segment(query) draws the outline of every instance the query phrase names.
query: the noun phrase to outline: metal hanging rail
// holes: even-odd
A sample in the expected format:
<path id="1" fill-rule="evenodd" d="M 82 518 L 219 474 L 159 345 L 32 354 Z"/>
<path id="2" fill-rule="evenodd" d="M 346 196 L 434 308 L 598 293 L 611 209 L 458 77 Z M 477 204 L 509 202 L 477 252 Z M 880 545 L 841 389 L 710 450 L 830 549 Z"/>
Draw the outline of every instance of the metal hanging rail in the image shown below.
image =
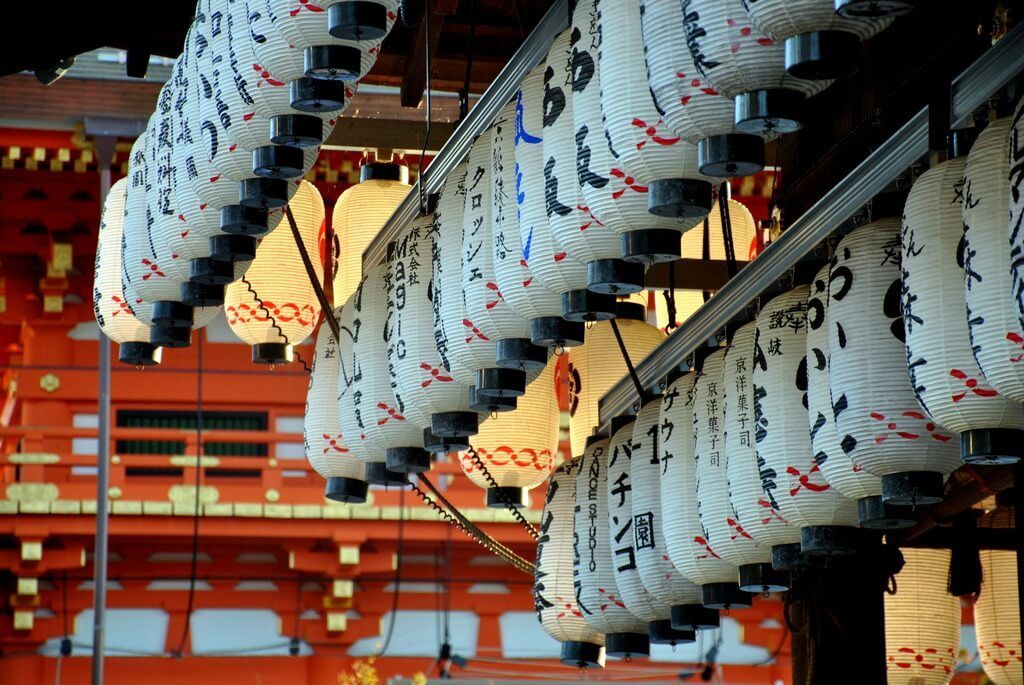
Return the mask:
<path id="1" fill-rule="evenodd" d="M 466 156 L 473 142 L 490 124 L 519 87 L 528 72 L 545 57 L 555 37 L 569 25 L 568 0 L 556 0 L 544 16 L 442 147 L 422 176 L 413 187 L 364 252 L 362 260 L 363 270 L 383 262 L 386 257 L 386 246 L 397 237 L 399 231 L 418 215 L 421 183 L 427 195 L 440 191 L 447 176 Z"/>
<path id="2" fill-rule="evenodd" d="M 730 280 L 680 328 L 637 365 L 637 373 L 644 388 L 651 389 L 673 369 L 681 365 L 689 354 L 709 339 L 810 251 L 918 159 L 928 152 L 928 110 L 924 107 L 798 219 L 735 277 Z M 972 113 L 996 91 L 1024 69 L 1024 26 L 1018 26 L 961 73 L 952 84 L 952 120 L 954 128 L 968 121 Z M 600 426 L 607 427 L 613 417 L 629 411 L 637 400 L 635 387 L 629 377 L 619 381 L 602 399 L 599 406 Z"/>

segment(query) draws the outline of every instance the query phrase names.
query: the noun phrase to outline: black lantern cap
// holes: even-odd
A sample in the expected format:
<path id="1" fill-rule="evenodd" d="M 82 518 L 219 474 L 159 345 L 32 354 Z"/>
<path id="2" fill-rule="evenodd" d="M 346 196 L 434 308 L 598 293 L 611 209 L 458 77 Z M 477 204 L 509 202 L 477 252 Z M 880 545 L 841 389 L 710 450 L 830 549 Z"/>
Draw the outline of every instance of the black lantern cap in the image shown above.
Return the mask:
<path id="1" fill-rule="evenodd" d="M 223 207 L 220 213 L 220 231 L 230 234 L 258 236 L 265 234 L 268 230 L 268 211 L 264 208 L 249 207 L 237 204 Z"/>
<path id="2" fill-rule="evenodd" d="M 381 40 L 387 33 L 387 11 L 385 6 L 380 3 L 367 0 L 351 0 L 346 2 L 338 2 L 328 7 L 328 31 L 334 38 L 359 42 Z"/>
<path id="3" fill-rule="evenodd" d="M 160 363 L 162 355 L 162 348 L 149 342 L 137 341 L 130 341 L 128 342 L 120 343 L 118 358 L 119 362 L 139 367 L 157 365 Z"/>
<path id="4" fill-rule="evenodd" d="M 513 398 L 522 396 L 526 392 L 527 381 L 526 372 L 518 369 L 494 367 L 478 370 L 476 388 L 478 394 L 503 398 Z"/>
<path id="5" fill-rule="evenodd" d="M 648 623 L 648 636 L 650 644 L 667 644 L 673 646 L 681 644 L 689 644 L 696 641 L 696 632 L 693 630 L 678 630 L 673 627 L 669 619 L 665 619 Z"/>
<path id="6" fill-rule="evenodd" d="M 709 630 L 718 628 L 720 624 L 719 611 L 707 608 L 699 604 L 686 604 L 671 606 L 670 613 L 671 626 L 677 630 Z"/>
<path id="7" fill-rule="evenodd" d="M 533 344 L 550 348 L 557 348 L 574 347 L 583 344 L 585 333 L 585 324 L 581 322 L 571 322 L 559 317 L 550 316 L 531 319 L 531 340 Z"/>
<path id="8" fill-rule="evenodd" d="M 942 502 L 944 498 L 944 478 L 942 473 L 921 471 L 882 475 L 882 498 L 886 505 L 919 506 L 936 504 Z"/>
<path id="9" fill-rule="evenodd" d="M 529 339 L 523 338 L 498 339 L 496 353 L 496 365 L 501 368 L 528 371 L 541 371 L 548 362 L 550 350 L 546 346 L 536 345 Z"/>
<path id="10" fill-rule="evenodd" d="M 674 261 L 680 258 L 682 233 L 672 229 L 642 229 L 627 232 L 620 235 L 621 255 L 623 260 L 641 265 L 646 267 L 654 264 Z"/>
<path id="11" fill-rule="evenodd" d="M 701 173 L 709 176 L 725 178 L 742 177 L 756 174 L 765 167 L 765 144 L 762 136 L 740 133 L 728 133 L 702 139 L 697 143 L 698 165 Z"/>
<path id="12" fill-rule="evenodd" d="M 182 303 L 188 306 L 195 307 L 216 307 L 224 304 L 224 299 L 225 285 L 214 285 L 192 282 L 191 281 L 181 284 L 179 292 Z"/>
<path id="13" fill-rule="evenodd" d="M 345 82 L 305 77 L 293 81 L 289 85 L 290 103 L 292 108 L 300 112 L 315 113 L 324 113 L 338 111 L 344 107 L 346 100 Z M 315 135 L 322 141 L 322 130 Z M 276 143 L 289 144 L 279 140 L 272 140 Z"/>
<path id="14" fill-rule="evenodd" d="M 859 525 L 863 528 L 871 530 L 893 530 L 913 527 L 917 522 L 910 508 L 884 504 L 881 494 L 862 498 L 857 500 Z"/>
<path id="15" fill-rule="evenodd" d="M 323 122 L 319 117 L 308 114 L 281 114 L 270 117 L 270 141 L 276 145 L 289 146 L 295 148 L 305 148 L 320 145 L 323 141 Z"/>
<path id="16" fill-rule="evenodd" d="M 809 566 L 809 560 L 802 552 L 800 543 L 785 543 L 771 546 L 772 558 L 772 567 L 776 570 L 784 571 L 802 568 Z"/>
<path id="17" fill-rule="evenodd" d="M 587 263 L 587 289 L 596 293 L 615 295 L 623 295 L 639 292 L 643 289 L 645 269 L 644 264 L 620 259 L 601 259 Z"/>
<path id="18" fill-rule="evenodd" d="M 681 219 L 686 218 L 692 219 L 706 216 L 710 210 L 713 202 L 713 191 L 711 183 L 705 180 L 677 178 L 673 179 L 660 179 L 652 181 L 648 184 L 648 211 L 656 216 Z"/>
<path id="19" fill-rule="evenodd" d="M 230 262 L 211 256 L 189 260 L 189 282 L 194 283 L 213 286 L 230 284 L 234 279 L 234 265 Z M 224 234 L 224 238 L 236 237 Z"/>
<path id="20" fill-rule="evenodd" d="M 703 606 L 710 609 L 721 610 L 730 610 L 750 607 L 752 603 L 750 593 L 742 591 L 737 583 L 723 582 L 705 584 L 701 586 Z"/>
<path id="21" fill-rule="evenodd" d="M 1024 454 L 1024 431 L 1015 429 L 997 428 L 971 430 L 961 433 L 961 455 L 964 462 L 969 464 L 992 465 L 1012 464 L 1018 462 Z"/>
<path id="22" fill-rule="evenodd" d="M 367 499 L 368 489 L 368 482 L 352 478 L 342 477 L 331 477 L 327 479 L 325 490 L 325 497 L 332 501 L 355 504 L 365 503 Z"/>
<path id="23" fill-rule="evenodd" d="M 386 449 L 386 466 L 389 471 L 406 474 L 413 473 L 421 473 L 429 471 L 431 467 L 431 453 L 421 447 L 411 447 L 394 447 Z"/>
<path id="24" fill-rule="evenodd" d="M 156 346 L 170 348 L 184 348 L 191 345 L 192 330 L 191 326 L 180 326 L 161 324 L 154 324 L 150 330 L 150 343 Z"/>
<path id="25" fill-rule="evenodd" d="M 191 327 L 194 321 L 194 308 L 181 302 L 166 300 L 153 303 L 151 318 L 154 324 L 173 326 L 184 326 Z"/>
<path id="26" fill-rule="evenodd" d="M 249 207 L 266 210 L 279 208 L 285 206 L 288 201 L 288 181 L 281 179 L 258 177 L 243 179 L 239 184 L 239 190 L 240 204 Z"/>
<path id="27" fill-rule="evenodd" d="M 409 170 L 407 166 L 402 165 L 391 162 L 384 162 L 377 161 L 364 163 L 360 168 L 360 183 L 371 180 L 397 181 L 408 184 L 409 180 Z"/>
<path id="28" fill-rule="evenodd" d="M 878 534 L 857 527 L 847 526 L 827 525 L 823 526 L 809 526 L 801 528 L 801 551 L 806 557 L 825 558 L 851 556 L 873 545 L 877 540 Z"/>
<path id="29" fill-rule="evenodd" d="M 562 294 L 562 317 L 567 321 L 584 323 L 609 320 L 616 317 L 616 300 L 614 295 L 597 293 L 587 289 L 576 289 Z"/>
<path id="30" fill-rule="evenodd" d="M 828 80 L 848 77 L 857 73 L 861 47 L 859 38 L 854 34 L 843 31 L 817 31 L 792 36 L 785 41 L 786 68 L 790 75 L 807 80 Z"/>
<path id="31" fill-rule="evenodd" d="M 228 262 L 230 267 L 230 279 L 229 283 L 235 281 L 233 262 L 241 262 L 252 261 L 256 256 L 257 238 L 251 235 L 223 234 L 213 236 L 209 239 L 211 256 L 214 259 Z"/>
<path id="32" fill-rule="evenodd" d="M 477 434 L 479 418 L 478 413 L 474 411 L 466 412 L 456 411 L 431 414 L 431 432 L 441 438 L 453 438 L 468 437 Z"/>
<path id="33" fill-rule="evenodd" d="M 603 668 L 605 664 L 605 650 L 603 646 L 594 643 L 574 641 L 566 641 L 561 643 L 561 651 L 560 660 L 563 665 L 578 668 Z"/>
<path id="34" fill-rule="evenodd" d="M 777 134 L 781 135 L 795 132 L 803 128 L 800 113 L 805 98 L 800 92 L 786 89 L 767 89 L 739 94 L 734 100 L 735 112 L 735 126 L 738 132 L 760 135 Z"/>
<path id="35" fill-rule="evenodd" d="M 352 46 L 333 44 L 306 47 L 304 51 L 304 67 L 305 75 L 316 80 L 329 80 L 350 81 L 358 79 L 360 75 L 362 59 L 362 52 L 357 48 Z"/>
<path id="36" fill-rule="evenodd" d="M 404 487 L 409 485 L 408 474 L 392 471 L 388 469 L 385 462 L 367 462 L 364 468 L 364 477 L 367 483 L 374 485 Z"/>
<path id="37" fill-rule="evenodd" d="M 519 508 L 527 507 L 530 501 L 529 492 L 525 487 L 489 487 L 486 491 L 486 496 L 485 500 L 487 508 L 506 508 L 509 504 L 514 507 Z"/>
<path id="38" fill-rule="evenodd" d="M 284 343 L 259 343 L 252 346 L 252 363 L 276 365 L 291 363 L 294 359 L 294 351 L 292 345 Z"/>
<path id="39" fill-rule="evenodd" d="M 464 437 L 459 437 L 441 438 L 433 434 L 429 427 L 423 430 L 423 445 L 424 449 L 433 454 L 460 452 L 469 449 L 469 444 L 468 439 Z"/>
<path id="40" fill-rule="evenodd" d="M 279 145 L 267 145 L 256 148 L 252 153 L 253 173 L 258 176 L 270 178 L 285 179 L 294 179 L 302 176 L 304 172 L 304 152 L 298 147 Z"/>
<path id="41" fill-rule="evenodd" d="M 472 385 L 468 390 L 469 405 L 471 409 L 479 414 L 490 414 L 507 412 L 516 410 L 518 404 L 517 397 L 505 395 L 487 394 L 480 391 Z"/>
<path id="42" fill-rule="evenodd" d="M 835 0 L 835 10 L 840 16 L 858 18 L 871 18 L 894 17 L 905 15 L 913 11 L 916 4 L 915 0 Z"/>
<path id="43" fill-rule="evenodd" d="M 745 592 L 761 594 L 771 592 L 784 592 L 789 590 L 789 572 L 775 570 L 770 563 L 756 563 L 739 566 L 739 587 Z"/>
<path id="44" fill-rule="evenodd" d="M 649 639 L 647 634 L 637 633 L 608 633 L 606 637 L 605 651 L 608 656 L 626 659 L 648 657 L 650 652 Z"/>

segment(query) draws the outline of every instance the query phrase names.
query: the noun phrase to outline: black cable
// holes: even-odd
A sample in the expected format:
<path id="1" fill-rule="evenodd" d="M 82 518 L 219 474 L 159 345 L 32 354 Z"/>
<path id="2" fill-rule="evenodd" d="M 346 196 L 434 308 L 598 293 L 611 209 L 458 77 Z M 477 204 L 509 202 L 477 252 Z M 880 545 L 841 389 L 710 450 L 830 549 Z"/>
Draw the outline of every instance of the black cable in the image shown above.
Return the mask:
<path id="1" fill-rule="evenodd" d="M 290 207 L 286 205 L 284 210 L 298 251 L 309 280 L 320 305 L 325 318 L 336 342 L 340 341 L 340 329 L 332 308 L 323 287 L 318 278 Z"/>
<path id="2" fill-rule="evenodd" d="M 465 119 L 469 110 L 469 96 L 473 64 L 478 0 L 470 0 L 470 22 L 469 33 L 467 41 L 467 55 L 465 75 L 463 88 L 459 93 L 459 116 L 458 123 Z"/>
<path id="3" fill-rule="evenodd" d="M 638 399 L 643 400 L 645 393 L 644 388 L 639 378 L 628 352 L 617 323 L 615 319 L 611 319 L 610 323 L 628 372 L 638 394 Z"/>
<path id="4" fill-rule="evenodd" d="M 735 276 L 738 270 L 732 231 L 731 220 L 728 203 L 728 182 L 724 180 L 719 189 L 718 204 L 720 213 L 727 270 L 728 275 L 730 279 Z"/>
<path id="5" fill-rule="evenodd" d="M 665 332 L 669 333 L 677 328 L 677 313 L 675 291 L 675 264 L 670 264 L 668 268 L 668 289 L 662 292 L 666 301 L 668 320 Z"/>
<path id="6" fill-rule="evenodd" d="M 501 488 L 485 466 L 482 459 L 473 447 L 469 446 L 466 452 L 487 481 L 490 486 L 498 495 L 501 500 L 503 505 L 534 540 L 539 540 L 540 534 L 535 527 L 528 522 L 523 515 L 507 495 L 505 490 Z"/>
<path id="7" fill-rule="evenodd" d="M 401 577 L 404 531 L 404 519 L 405 513 L 404 494 L 405 490 L 401 488 L 400 492 L 398 527 L 396 545 L 396 563 L 394 589 L 392 596 L 391 617 L 385 638 L 381 648 L 374 658 L 382 657 L 389 647 L 393 637 L 395 625 L 398 619 L 397 613 L 401 588 Z"/>
<path id="8" fill-rule="evenodd" d="M 292 346 L 288 337 L 278 323 L 256 291 L 251 282 L 243 275 L 240 280 L 245 285 L 247 290 L 251 295 L 258 308 L 264 313 L 271 327 L 277 331 L 279 336 L 287 346 L 292 347 L 295 355 L 298 360 L 302 365 L 305 373 L 310 374 L 311 369 L 299 352 Z"/>
<path id="9" fill-rule="evenodd" d="M 419 190 L 420 216 L 427 215 L 427 201 L 425 185 L 423 180 L 424 168 L 424 161 L 430 137 L 432 113 L 431 108 L 432 104 L 431 95 L 431 60 L 429 40 L 430 32 L 430 17 L 432 10 L 431 6 L 426 6 L 423 13 L 425 36 L 425 72 L 426 122 L 424 138 L 418 165 L 417 185 Z"/>

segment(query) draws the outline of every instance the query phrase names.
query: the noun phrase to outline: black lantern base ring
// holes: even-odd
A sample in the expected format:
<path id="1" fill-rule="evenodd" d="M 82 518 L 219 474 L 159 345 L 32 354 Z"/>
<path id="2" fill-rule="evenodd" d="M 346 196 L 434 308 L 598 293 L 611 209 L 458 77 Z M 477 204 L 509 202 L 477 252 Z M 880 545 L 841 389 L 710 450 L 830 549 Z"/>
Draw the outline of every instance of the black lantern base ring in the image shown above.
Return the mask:
<path id="1" fill-rule="evenodd" d="M 294 179 L 302 176 L 304 172 L 304 153 L 300 148 L 286 145 L 266 145 L 255 149 L 252 154 L 253 158 L 253 173 L 258 176 L 270 178 L 287 179 Z"/>
<path id="2" fill-rule="evenodd" d="M 905 15 L 913 11 L 915 7 L 915 0 L 835 0 L 835 7 L 836 13 L 843 17 L 860 18 L 871 18 L 894 17 Z"/>
<path id="3" fill-rule="evenodd" d="M 961 433 L 961 456 L 965 463 L 976 465 L 1003 465 L 1017 463 L 1024 455 L 1024 431 L 1015 429 L 997 428 L 971 430 Z"/>
<path id="4" fill-rule="evenodd" d="M 712 184 L 707 181 L 695 179 L 674 178 L 653 180 L 648 185 L 648 212 L 660 217 L 695 219 L 706 216 L 711 208 L 713 200 Z"/>
<path id="5" fill-rule="evenodd" d="M 332 37 L 343 40 L 358 41 L 374 41 L 384 38 L 387 32 L 387 10 L 381 3 L 370 0 L 351 0 L 346 2 L 338 2 L 328 7 L 328 31 Z"/>
<path id="6" fill-rule="evenodd" d="M 306 47 L 304 51 L 304 71 L 306 76 L 318 80 L 328 80 L 353 81 L 359 78 L 361 70 L 362 54 L 358 48 L 346 45 L 331 44 Z"/>
<path id="7" fill-rule="evenodd" d="M 857 72 L 861 49 L 860 42 L 856 35 L 842 31 L 819 31 L 800 34 L 788 38 L 785 43 L 786 69 L 792 76 L 807 80 L 828 80 L 849 77 Z"/>
<path id="8" fill-rule="evenodd" d="M 904 511 L 903 507 L 888 506 L 884 504 L 881 495 L 876 495 L 857 499 L 859 524 L 862 528 L 870 530 L 894 530 L 908 528 L 914 526 L 917 522 L 910 511 Z"/>
<path id="9" fill-rule="evenodd" d="M 189 282 L 194 283 L 214 286 L 218 285 L 222 286 L 231 283 L 234 279 L 234 266 L 231 262 L 211 256 L 189 260 Z M 237 237 L 224 234 L 224 238 Z"/>
<path id="10" fill-rule="evenodd" d="M 252 346 L 252 362 L 258 364 L 262 364 L 277 365 L 291 363 L 294 359 L 294 351 L 292 345 L 284 343 L 259 343 Z"/>
<path id="11" fill-rule="evenodd" d="M 132 365 L 137 367 L 158 365 L 161 361 L 162 351 L 160 347 L 150 342 L 136 341 L 130 341 L 119 344 L 118 357 L 119 362 Z"/>
<path id="12" fill-rule="evenodd" d="M 584 323 L 609 320 L 616 317 L 616 300 L 614 296 L 609 294 L 600 294 L 587 289 L 578 289 L 562 293 L 562 317 L 567 321 Z"/>
<path id="13" fill-rule="evenodd" d="M 737 96 L 734 101 L 735 109 L 735 127 L 739 132 L 757 135 L 786 134 L 796 132 L 802 128 L 801 113 L 805 97 L 797 91 L 782 89 L 770 89 L 743 93 Z"/>
<path id="14" fill-rule="evenodd" d="M 891 474 L 882 476 L 882 498 L 886 505 L 910 506 L 914 507 L 937 504 L 944 500 L 944 480 L 943 473 L 920 471 Z"/>
<path id="15" fill-rule="evenodd" d="M 297 148 L 305 148 L 320 145 L 323 141 L 323 122 L 319 117 L 309 114 L 286 114 L 271 116 L 270 121 L 270 141 L 276 145 Z"/>
<path id="16" fill-rule="evenodd" d="M 605 649 L 607 656 L 626 659 L 649 657 L 650 647 L 648 635 L 640 633 L 607 633 L 606 638 Z"/>
<path id="17" fill-rule="evenodd" d="M 715 177 L 728 178 L 749 176 L 761 171 L 765 164 L 765 146 L 764 139 L 757 135 L 738 133 L 731 133 L 709 137 L 698 141 L 697 147 L 699 171 L 703 174 Z"/>
<path id="18" fill-rule="evenodd" d="M 431 453 L 425 449 L 417 447 L 393 447 L 386 450 L 386 467 L 389 471 L 406 474 L 428 472 L 431 467 Z"/>
<path id="19" fill-rule="evenodd" d="M 574 347 L 583 344 L 585 333 L 585 324 L 581 322 L 572 322 L 556 316 L 548 316 L 531 320 L 531 342 L 535 345 L 550 348 L 559 348 Z"/>
<path id="20" fill-rule="evenodd" d="M 502 398 L 519 397 L 525 393 L 527 383 L 526 372 L 518 369 L 502 368 L 484 368 L 477 372 L 477 394 Z"/>
<path id="21" fill-rule="evenodd" d="M 288 201 L 288 181 L 281 179 L 277 179 L 261 177 L 243 179 L 239 184 L 239 203 L 244 206 L 266 210 L 284 207 Z"/>
<path id="22" fill-rule="evenodd" d="M 592 643 L 576 641 L 566 641 L 561 643 L 561 651 L 560 660 L 563 665 L 578 668 L 603 668 L 605 664 L 605 651 L 603 646 Z"/>
<path id="23" fill-rule="evenodd" d="M 214 236 L 209 239 L 211 257 L 216 260 L 220 260 L 228 262 L 243 262 L 252 261 L 256 254 L 257 240 L 255 236 L 223 234 Z M 235 281 L 233 265 L 231 271 L 229 283 Z"/>
<path id="24" fill-rule="evenodd" d="M 480 391 L 472 385 L 469 389 L 469 404 L 471 409 L 479 414 L 489 415 L 499 413 L 515 411 L 518 405 L 518 398 L 513 396 L 506 396 L 487 394 Z"/>
<path id="25" fill-rule="evenodd" d="M 312 114 L 334 112 L 340 110 L 346 105 L 345 82 L 304 77 L 290 82 L 289 87 L 290 102 L 292 109 Z M 322 122 L 321 129 L 316 135 L 322 140 Z M 288 144 L 281 141 L 272 141 L 280 144 Z"/>
<path id="26" fill-rule="evenodd" d="M 674 646 L 681 644 L 690 644 L 696 642 L 696 632 L 693 630 L 678 630 L 673 627 L 670 620 L 666 619 L 648 623 L 648 636 L 650 644 L 665 644 Z"/>
<path id="27" fill-rule="evenodd" d="M 704 608 L 719 610 L 727 610 L 749 608 L 752 603 L 750 593 L 741 590 L 737 583 L 727 582 L 719 582 L 701 585 Z"/>
<path id="28" fill-rule="evenodd" d="M 325 490 L 325 497 L 329 500 L 342 503 L 357 504 L 365 503 L 367 499 L 368 489 L 368 483 L 364 481 L 352 478 L 342 477 L 331 477 L 327 479 Z"/>
<path id="29" fill-rule="evenodd" d="M 545 346 L 535 345 L 529 338 L 510 338 L 498 340 L 496 352 L 496 365 L 501 368 L 528 371 L 542 371 L 547 364 L 549 356 L 549 349 Z"/>
<path id="30" fill-rule="evenodd" d="M 801 540 L 800 547 L 803 554 L 808 557 L 819 558 L 827 558 L 851 556 L 867 548 L 871 543 L 874 536 L 866 530 L 850 526 L 824 525 L 822 526 L 808 526 L 801 529 Z"/>
<path id="31" fill-rule="evenodd" d="M 803 554 L 801 550 L 801 545 L 799 542 L 774 545 L 771 547 L 772 557 L 772 567 L 778 571 L 786 571 L 800 568 L 804 568 L 808 566 L 808 561 Z"/>
<path id="32" fill-rule="evenodd" d="M 753 563 L 739 566 L 739 584 L 741 591 L 760 594 L 772 592 L 784 592 L 789 590 L 789 578 L 786 572 L 775 570 L 770 563 Z"/>
<path id="33" fill-rule="evenodd" d="M 431 414 L 431 433 L 441 438 L 454 438 L 467 437 L 478 434 L 479 415 L 473 411 L 453 411 Z"/>
<path id="34" fill-rule="evenodd" d="M 692 630 L 699 631 L 716 629 L 720 627 L 720 616 L 718 610 L 707 608 L 700 604 L 673 605 L 670 610 L 671 625 L 674 629 L 683 631 Z"/>
<path id="35" fill-rule="evenodd" d="M 365 480 L 368 484 L 389 487 L 404 487 L 409 485 L 408 474 L 392 471 L 388 469 L 385 462 L 367 462 L 364 468 L 364 476 Z"/>
<path id="36" fill-rule="evenodd" d="M 225 289 L 224 284 L 205 284 L 190 281 L 180 285 L 179 294 L 182 303 L 192 307 L 215 307 L 224 305 Z"/>
<path id="37" fill-rule="evenodd" d="M 269 230 L 267 209 L 250 207 L 238 204 L 223 207 L 220 212 L 220 230 L 225 233 L 236 235 L 261 236 Z"/>
<path id="38" fill-rule="evenodd" d="M 626 261 L 647 266 L 658 263 L 671 262 L 680 258 L 682 234 L 678 231 L 670 229 L 641 229 L 622 234 L 620 238 L 622 259 Z"/>
<path id="39" fill-rule="evenodd" d="M 433 434 L 429 428 L 423 429 L 423 445 L 424 449 L 433 454 L 451 453 L 464 451 L 469 448 L 469 441 L 464 437 L 457 437 L 441 438 Z"/>
<path id="40" fill-rule="evenodd" d="M 150 340 L 151 344 L 156 346 L 177 349 L 191 346 L 192 326 L 178 326 L 161 324 L 157 324 L 151 327 L 150 334 Z"/>
<path id="41" fill-rule="evenodd" d="M 516 508 L 523 508 L 529 506 L 529 492 L 526 488 L 520 487 L 489 487 L 486 491 L 485 503 L 488 508 L 505 509 L 509 503 Z"/>
<path id="42" fill-rule="evenodd" d="M 154 302 L 152 309 L 151 319 L 154 324 L 170 326 L 186 326 L 191 327 L 194 322 L 194 307 L 181 302 L 168 300 Z"/>
<path id="43" fill-rule="evenodd" d="M 608 295 L 624 295 L 639 292 L 643 289 L 645 268 L 643 264 L 622 259 L 600 259 L 587 263 L 587 289 L 593 292 Z"/>

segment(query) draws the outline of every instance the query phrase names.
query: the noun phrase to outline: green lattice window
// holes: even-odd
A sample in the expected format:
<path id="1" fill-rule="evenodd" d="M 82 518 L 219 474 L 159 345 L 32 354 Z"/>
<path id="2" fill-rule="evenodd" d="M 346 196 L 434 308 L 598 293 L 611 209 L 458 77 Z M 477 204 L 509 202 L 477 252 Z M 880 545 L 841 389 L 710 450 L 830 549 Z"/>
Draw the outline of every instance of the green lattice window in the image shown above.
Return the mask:
<path id="1" fill-rule="evenodd" d="M 116 423 L 117 427 L 147 428 L 169 428 L 196 431 L 198 416 L 197 412 L 150 410 L 118 410 Z M 263 412 L 203 411 L 203 430 L 264 431 L 268 429 L 268 416 Z M 180 455 L 185 453 L 186 441 L 130 440 L 117 440 L 116 449 L 120 454 Z M 204 440 L 206 455 L 222 457 L 243 456 L 268 456 L 268 445 L 264 443 L 246 443 Z"/>

